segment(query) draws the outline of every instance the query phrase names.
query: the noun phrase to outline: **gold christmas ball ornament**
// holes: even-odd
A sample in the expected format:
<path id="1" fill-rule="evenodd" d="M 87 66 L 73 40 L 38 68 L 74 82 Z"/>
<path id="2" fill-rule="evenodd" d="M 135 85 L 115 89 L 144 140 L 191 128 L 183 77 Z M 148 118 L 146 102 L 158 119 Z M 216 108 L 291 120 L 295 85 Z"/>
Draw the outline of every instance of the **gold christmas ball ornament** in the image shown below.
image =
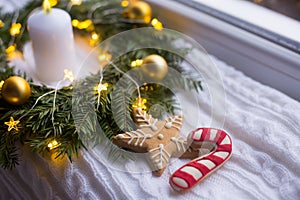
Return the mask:
<path id="1" fill-rule="evenodd" d="M 140 20 L 144 22 L 144 23 L 148 23 L 151 21 L 152 15 L 152 10 L 149 4 L 145 2 L 141 1 L 136 1 L 132 3 L 131 3 L 129 7 L 123 12 L 123 16 L 128 19 L 133 20 Z"/>
<path id="2" fill-rule="evenodd" d="M 25 103 L 26 101 L 30 96 L 30 86 L 26 80 L 20 77 L 16 76 L 13 76 L 5 80 L 1 90 L 1 94 L 4 100 L 13 105 L 21 105 Z"/>
<path id="3" fill-rule="evenodd" d="M 153 81 L 157 81 L 161 80 L 167 75 L 168 71 L 168 65 L 165 59 L 162 57 L 158 55 L 148 55 L 143 61 L 141 68 L 142 71 L 145 76 Z"/>

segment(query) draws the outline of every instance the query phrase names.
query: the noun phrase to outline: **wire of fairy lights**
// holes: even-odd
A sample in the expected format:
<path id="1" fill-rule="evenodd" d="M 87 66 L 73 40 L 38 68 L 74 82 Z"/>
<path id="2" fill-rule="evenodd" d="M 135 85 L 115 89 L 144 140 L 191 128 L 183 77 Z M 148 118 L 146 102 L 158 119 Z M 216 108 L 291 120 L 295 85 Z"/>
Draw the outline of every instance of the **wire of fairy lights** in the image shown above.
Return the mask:
<path id="1" fill-rule="evenodd" d="M 55 114 L 57 93 L 60 85 L 62 82 L 68 80 L 72 84 L 76 77 L 74 75 L 72 71 L 65 69 L 64 72 L 65 74 L 63 80 L 61 80 L 56 84 L 55 89 L 48 92 L 38 97 L 32 107 L 24 114 L 15 121 L 11 115 L 10 121 L 5 123 L 8 127 L 9 131 L 13 129 L 18 130 L 18 125 L 23 118 L 29 114 L 36 106 L 41 99 L 49 95 L 54 93 L 53 100 L 53 104 L 52 108 L 51 119 L 54 131 L 54 136 L 56 135 L 55 130 Z M 19 15 L 19 10 L 16 10 L 13 17 L 11 25 L 9 31 L 11 38 L 6 49 L 2 40 L 0 37 L 0 46 L 1 50 L 6 52 L 8 59 L 11 59 L 18 53 L 22 56 L 22 52 L 17 52 L 17 42 L 18 38 L 21 38 L 26 27 L 21 24 L 17 22 Z M 88 30 L 88 28 L 91 33 L 91 37 L 89 43 L 90 46 L 94 46 L 98 43 L 101 38 L 100 34 L 93 31 L 93 15 L 96 10 L 101 7 L 107 5 L 107 3 L 99 2 L 92 6 L 88 13 L 88 19 L 81 21 L 74 19 L 72 21 L 72 26 L 77 29 Z M 133 107 L 139 106 L 140 107 L 145 107 L 146 99 L 142 99 L 139 85 L 131 76 L 123 71 L 118 67 L 111 61 L 111 55 L 106 52 L 99 55 L 98 58 L 99 61 L 106 61 L 114 67 L 118 71 L 129 78 L 136 86 L 138 97 L 136 103 L 134 103 Z M 99 71 L 100 73 L 100 78 L 98 84 L 94 88 L 97 94 L 97 110 L 99 109 L 100 103 L 101 91 L 107 90 L 108 84 L 103 82 L 103 74 L 104 68 L 101 67 Z M 43 0 L 43 8 L 45 12 L 49 12 L 49 9 L 57 4 L 59 0 Z M 161 22 L 157 19 L 153 18 L 150 22 L 154 29 L 158 30 L 162 30 L 163 26 Z M 82 0 L 70 0 L 66 8 L 67 12 L 71 10 L 72 6 L 77 5 L 81 5 Z M 46 146 L 51 150 L 61 145 L 54 139 Z M 132 68 L 140 66 L 144 60 L 138 59 L 131 62 L 131 66 Z M 131 1 L 122 0 L 121 6 L 126 7 L 130 5 Z M 4 22 L 0 19 L 0 28 L 4 27 Z M 89 28 L 91 28 L 91 32 Z"/>

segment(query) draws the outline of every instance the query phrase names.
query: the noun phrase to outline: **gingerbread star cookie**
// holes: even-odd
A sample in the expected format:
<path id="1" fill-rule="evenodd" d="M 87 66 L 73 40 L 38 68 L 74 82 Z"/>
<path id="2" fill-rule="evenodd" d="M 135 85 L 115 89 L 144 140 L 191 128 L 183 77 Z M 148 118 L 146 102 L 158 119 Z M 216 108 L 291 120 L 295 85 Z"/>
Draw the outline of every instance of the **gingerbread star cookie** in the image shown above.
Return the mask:
<path id="1" fill-rule="evenodd" d="M 177 115 L 170 117 L 164 121 L 161 121 L 149 115 L 139 107 L 133 111 L 134 119 L 140 128 L 136 130 L 117 135 L 113 139 L 113 143 L 122 148 L 130 149 L 130 150 L 141 153 L 146 153 L 148 162 L 150 165 L 154 175 L 161 176 L 170 160 L 171 156 L 179 156 L 186 151 L 188 146 L 186 140 L 182 137 L 178 135 L 182 126 L 183 118 L 181 115 Z"/>

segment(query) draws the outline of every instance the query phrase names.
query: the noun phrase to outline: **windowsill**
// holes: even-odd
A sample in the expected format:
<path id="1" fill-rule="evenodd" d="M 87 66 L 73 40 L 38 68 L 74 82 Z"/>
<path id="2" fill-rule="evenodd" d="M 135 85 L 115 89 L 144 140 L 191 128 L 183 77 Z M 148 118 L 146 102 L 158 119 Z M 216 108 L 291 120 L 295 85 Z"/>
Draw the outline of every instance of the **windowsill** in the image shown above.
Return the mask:
<path id="1" fill-rule="evenodd" d="M 162 1 L 154 0 L 148 0 L 157 12 L 159 19 L 165 23 L 168 27 L 181 32 L 193 38 L 197 41 L 206 49 L 208 53 L 213 55 L 246 74 L 248 76 L 266 85 L 268 85 L 283 92 L 293 98 L 300 100 L 299 86 L 300 84 L 300 65 L 299 42 L 273 34 L 273 38 L 268 38 L 269 33 L 259 28 L 252 27 L 250 23 L 244 22 L 236 18 L 233 22 L 226 21 L 231 18 L 222 14 L 222 13 L 213 8 L 194 1 L 178 0 L 166 0 Z M 277 13 L 277 15 L 288 21 L 296 21 L 283 16 Z M 230 2 L 235 0 L 227 0 L 226 3 Z M 259 9 L 267 10 L 264 7 Z M 221 1 L 217 1 L 221 6 Z M 276 14 L 274 11 L 269 13 Z M 243 1 L 235 1 L 238 2 L 245 2 Z M 263 33 L 264 35 L 257 33 Z"/>
<path id="2" fill-rule="evenodd" d="M 257 26 L 278 34 L 285 37 L 295 41 L 300 42 L 300 22 L 288 17 L 281 14 L 247 1 L 233 0 L 220 1 L 218 0 L 193 0 L 227 14 Z"/>

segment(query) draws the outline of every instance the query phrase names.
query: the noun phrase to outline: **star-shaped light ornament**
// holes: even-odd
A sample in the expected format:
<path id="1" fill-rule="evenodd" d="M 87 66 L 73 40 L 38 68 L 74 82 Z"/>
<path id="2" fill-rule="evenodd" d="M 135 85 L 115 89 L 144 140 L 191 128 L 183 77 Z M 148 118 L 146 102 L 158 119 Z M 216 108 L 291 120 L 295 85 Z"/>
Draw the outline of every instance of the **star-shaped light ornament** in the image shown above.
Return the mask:
<path id="1" fill-rule="evenodd" d="M 70 80 L 68 81 L 73 82 L 74 81 L 76 77 L 71 70 L 65 69 L 64 72 L 64 80 Z"/>
<path id="2" fill-rule="evenodd" d="M 154 18 L 151 22 L 151 23 L 154 28 L 155 29 L 159 31 L 163 29 L 163 25 L 158 19 Z"/>
<path id="3" fill-rule="evenodd" d="M 13 117 L 10 117 L 10 121 L 8 122 L 4 122 L 4 124 L 8 126 L 8 129 L 9 133 L 12 129 L 16 129 L 14 130 L 18 131 L 18 124 L 21 122 L 18 120 L 15 121 Z"/>
<path id="4" fill-rule="evenodd" d="M 134 110 L 135 109 L 140 108 L 143 110 L 146 110 L 147 108 L 147 106 L 145 104 L 147 103 L 147 99 L 143 98 L 136 98 L 135 101 L 132 106 Z"/>
<path id="5" fill-rule="evenodd" d="M 56 148 L 60 146 L 61 144 L 62 143 L 58 143 L 55 139 L 51 141 L 47 146 L 49 150 L 55 149 Z"/>
<path id="6" fill-rule="evenodd" d="M 94 87 L 95 92 L 98 94 L 102 93 L 100 92 L 102 91 L 106 91 L 108 86 L 108 83 L 103 83 L 105 84 L 99 83 L 98 85 Z"/>
<path id="7" fill-rule="evenodd" d="M 177 157 L 181 156 L 188 148 L 188 146 L 185 138 L 178 135 L 182 126 L 183 118 L 181 115 L 177 115 L 170 117 L 164 121 L 161 121 L 149 115 L 144 111 L 140 108 L 135 108 L 133 111 L 134 121 L 138 124 L 139 128 L 137 130 L 117 135 L 113 138 L 113 143 L 120 147 L 125 148 L 141 153 L 146 153 L 147 159 L 155 176 L 161 176 L 170 160 L 171 156 Z"/>
<path id="8" fill-rule="evenodd" d="M 21 31 L 22 25 L 19 23 L 13 23 L 11 26 L 10 31 L 10 35 L 13 36 L 19 35 Z"/>

